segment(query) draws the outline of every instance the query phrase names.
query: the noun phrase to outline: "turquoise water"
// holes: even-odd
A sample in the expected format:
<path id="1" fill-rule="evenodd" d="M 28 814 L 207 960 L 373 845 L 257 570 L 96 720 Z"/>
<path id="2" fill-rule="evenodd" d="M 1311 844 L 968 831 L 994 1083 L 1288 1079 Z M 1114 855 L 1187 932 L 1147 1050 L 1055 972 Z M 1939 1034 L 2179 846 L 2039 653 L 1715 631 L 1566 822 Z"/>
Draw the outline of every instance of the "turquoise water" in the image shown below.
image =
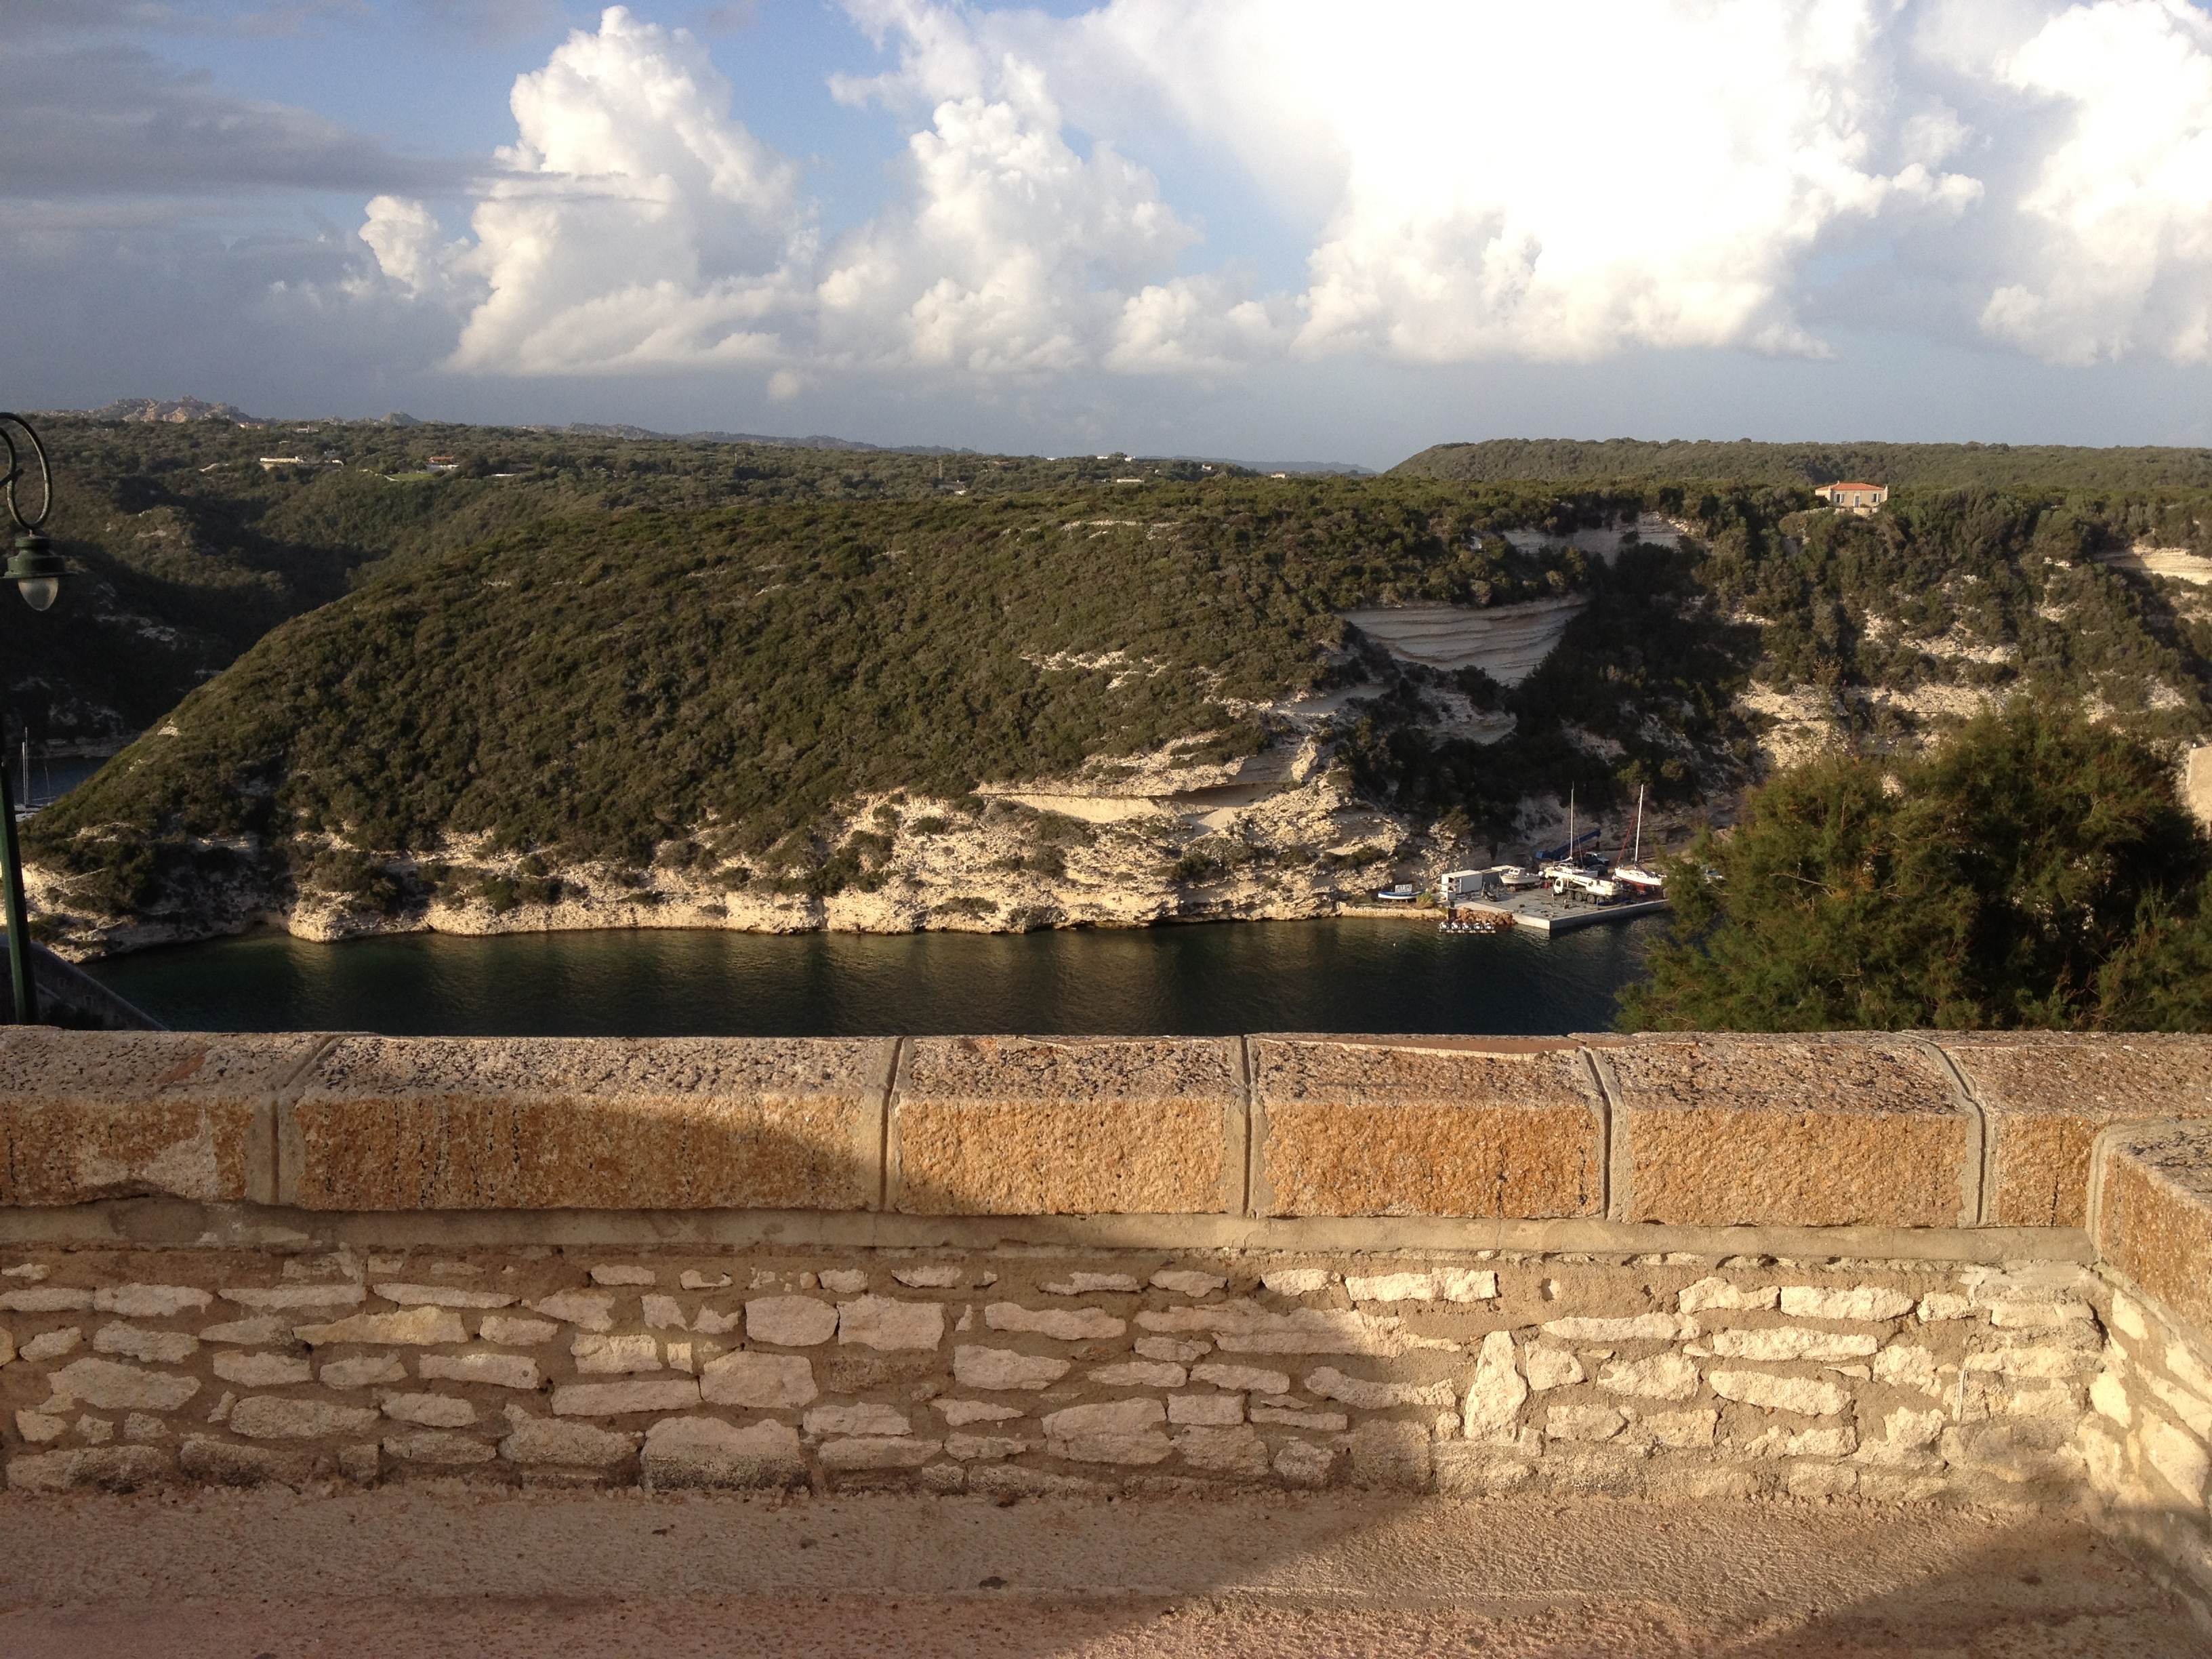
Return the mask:
<path id="1" fill-rule="evenodd" d="M 1221 1035 L 1273 1030 L 1540 1035 L 1604 1029 L 1661 921 L 1653 918 L 1561 935 L 1443 936 L 1425 922 L 1349 920 L 1231 924 L 1006 935 L 758 935 L 714 931 L 603 931 L 475 939 L 418 934 L 324 945 L 267 934 L 140 953 L 88 965 L 96 976 L 174 1030 L 364 1030 L 397 1035 L 910 1035 L 977 1033 Z"/>

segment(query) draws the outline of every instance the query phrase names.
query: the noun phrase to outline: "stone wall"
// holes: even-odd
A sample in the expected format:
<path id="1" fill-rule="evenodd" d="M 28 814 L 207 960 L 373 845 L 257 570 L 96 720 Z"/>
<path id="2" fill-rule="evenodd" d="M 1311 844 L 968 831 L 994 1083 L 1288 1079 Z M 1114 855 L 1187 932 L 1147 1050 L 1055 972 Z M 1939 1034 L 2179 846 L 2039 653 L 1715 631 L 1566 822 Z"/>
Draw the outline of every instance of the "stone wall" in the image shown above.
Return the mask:
<path id="1" fill-rule="evenodd" d="M 2113 1527 L 2212 1589 L 2206 1499 L 2212 1395 L 2212 1043 L 2200 1039 L 1912 1036 L 1537 1041 L 1273 1036 L 1212 1040 L 515 1041 L 9 1031 L 0 1036 L 0 1449 L 12 1488 L 452 1477 L 504 1483 L 919 1487 L 937 1492 L 1174 1491 L 1249 1486 L 2094 1503 Z"/>
<path id="2" fill-rule="evenodd" d="M 471 1250 L 306 1248 L 291 1253 L 174 1248 L 11 1249 L 0 1273 L 10 1486 L 28 1489 L 180 1480 L 369 1480 L 465 1470 L 488 1480 L 755 1485 L 918 1484 L 936 1491 L 1180 1490 L 1196 1483 L 1366 1484 L 1419 1489 L 2000 1498 L 2064 1492 L 2081 1472 L 2074 1443 L 2103 1342 L 2094 1275 L 2064 1261 L 2000 1269 L 1924 1261 L 1800 1262 L 1756 1256 L 1000 1249 Z"/>
<path id="3" fill-rule="evenodd" d="M 2087 1213 L 2093 1141 L 2112 1122 L 2212 1118 L 2212 1042 L 2199 1038 L 2041 1036 L 1594 1037 L 1585 1040 L 1263 1036 L 1219 1039 L 517 1040 L 13 1031 L 0 1037 L 0 1209 L 151 1194 L 343 1212 L 785 1209 L 923 1215 L 1590 1219 L 1697 1227 L 2080 1228 Z"/>
<path id="4" fill-rule="evenodd" d="M 2207 1526 L 2207 1501 L 2212 1498 L 2212 1124 L 2166 1122 L 2121 1125 L 2105 1132 L 2097 1160 L 2090 1218 L 2105 1278 L 2114 1285 L 2104 1310 L 2105 1350 L 2090 1395 L 2094 1409 L 2080 1437 L 2090 1492 L 2109 1524 L 2174 1568 L 2183 1584 L 2212 1597 L 2212 1528 Z"/>

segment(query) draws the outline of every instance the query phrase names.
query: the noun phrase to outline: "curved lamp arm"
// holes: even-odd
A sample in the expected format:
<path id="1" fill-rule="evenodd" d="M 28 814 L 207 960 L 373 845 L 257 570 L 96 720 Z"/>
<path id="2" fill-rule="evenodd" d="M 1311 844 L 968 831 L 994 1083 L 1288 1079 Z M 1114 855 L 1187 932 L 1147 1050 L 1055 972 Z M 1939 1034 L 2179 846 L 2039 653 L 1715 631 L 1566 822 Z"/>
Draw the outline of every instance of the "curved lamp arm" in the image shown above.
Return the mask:
<path id="1" fill-rule="evenodd" d="M 51 470 L 43 447 L 35 431 L 22 416 L 9 412 L 0 412 L 0 443 L 6 447 L 8 463 L 4 478 L 1 478 L 8 509 L 18 529 L 27 533 L 39 530 L 50 514 L 53 499 Z M 21 430 L 36 459 L 41 489 L 40 505 L 35 515 L 26 518 L 17 497 L 18 486 L 27 476 L 14 437 L 7 431 L 10 425 Z"/>
<path id="2" fill-rule="evenodd" d="M 20 415 L 0 411 L 0 442 L 7 452 L 7 468 L 0 489 L 18 531 L 14 553 L 0 579 L 16 582 L 25 600 L 38 612 L 47 610 L 57 599 L 66 568 L 46 536 L 37 533 L 52 510 L 53 493 L 51 468 L 35 429 Z M 4 875 L 4 891 L 0 891 L 6 920 L 6 939 L 15 1024 L 37 1024 L 39 1011 L 28 938 L 27 908 L 16 832 L 15 807 L 7 785 L 4 763 L 0 764 L 0 875 Z M 17 494 L 27 473 L 11 428 L 21 432 L 36 461 L 41 494 L 38 511 L 27 518 Z"/>

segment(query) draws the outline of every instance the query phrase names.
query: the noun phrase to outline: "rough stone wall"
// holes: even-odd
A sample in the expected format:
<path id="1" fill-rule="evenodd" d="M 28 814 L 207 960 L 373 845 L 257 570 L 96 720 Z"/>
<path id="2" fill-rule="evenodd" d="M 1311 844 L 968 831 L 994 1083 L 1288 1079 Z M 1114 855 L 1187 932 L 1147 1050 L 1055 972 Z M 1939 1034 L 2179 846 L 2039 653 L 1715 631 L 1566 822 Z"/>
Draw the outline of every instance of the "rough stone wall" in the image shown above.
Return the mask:
<path id="1" fill-rule="evenodd" d="M 2208 1510 L 2208 1485 L 2212 1485 L 2212 1361 L 2202 1340 L 2151 1307 L 2119 1291 L 2111 1297 L 2105 1351 L 2090 1394 L 2094 1411 L 2083 1423 L 2080 1441 L 2087 1484 L 2111 1525 L 2148 1547 L 2203 1595 L 2212 1595 L 2212 1510 Z"/>
<path id="2" fill-rule="evenodd" d="M 2116 1285 L 2108 1299 L 2107 1341 L 2081 1438 L 2088 1486 L 2109 1524 L 2172 1569 L 2179 1584 L 2212 1605 L 2212 1123 L 2169 1122 L 2125 1126 L 2105 1133 L 2099 1152 L 2091 1219 L 2105 1273 Z"/>
<path id="3" fill-rule="evenodd" d="M 1797 1261 L 1754 1256 L 1022 1250 L 568 1252 L 503 1250 L 12 1249 L 0 1269 L 1 1440 L 12 1488 L 453 1475 L 494 1482 L 913 1487 L 990 1492 L 1347 1484 L 1467 1493 L 1502 1490 L 2036 1500 L 2068 1494 L 2081 1480 L 2079 1433 L 2104 1340 L 2094 1274 L 2063 1262 L 2006 1270 L 1920 1261 Z"/>

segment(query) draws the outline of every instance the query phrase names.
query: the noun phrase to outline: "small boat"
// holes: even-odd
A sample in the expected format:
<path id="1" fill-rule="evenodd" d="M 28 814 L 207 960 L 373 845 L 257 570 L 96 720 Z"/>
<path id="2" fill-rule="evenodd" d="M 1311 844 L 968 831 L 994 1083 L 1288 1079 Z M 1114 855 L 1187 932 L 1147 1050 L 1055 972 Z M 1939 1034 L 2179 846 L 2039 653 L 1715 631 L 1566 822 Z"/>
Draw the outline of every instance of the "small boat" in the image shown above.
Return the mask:
<path id="1" fill-rule="evenodd" d="M 1401 883 L 1395 886 L 1375 890 L 1374 896 L 1376 900 L 1383 902 L 1409 903 L 1413 902 L 1418 896 L 1416 890 L 1411 884 Z"/>
<path id="2" fill-rule="evenodd" d="M 1645 790 L 1640 785 L 1635 823 L 1633 852 L 1629 861 L 1618 866 L 1613 872 L 1614 880 L 1629 887 L 1639 896 L 1655 897 L 1663 896 L 1665 882 L 1663 874 L 1641 866 L 1641 823 L 1644 813 Z"/>

